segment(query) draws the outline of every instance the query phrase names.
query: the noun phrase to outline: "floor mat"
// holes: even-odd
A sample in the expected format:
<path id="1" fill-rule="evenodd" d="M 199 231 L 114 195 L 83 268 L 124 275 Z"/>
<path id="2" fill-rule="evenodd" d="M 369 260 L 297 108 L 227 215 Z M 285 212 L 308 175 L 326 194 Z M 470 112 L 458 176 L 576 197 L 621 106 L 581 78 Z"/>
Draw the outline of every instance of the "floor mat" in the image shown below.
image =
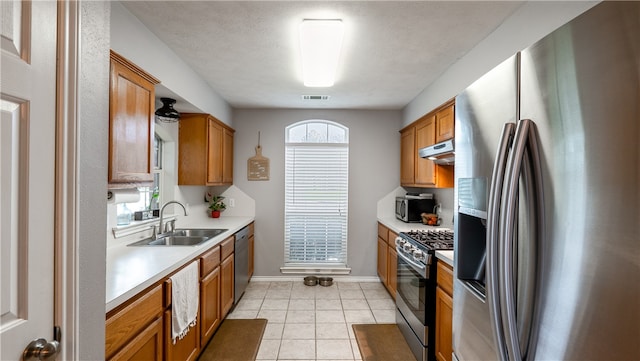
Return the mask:
<path id="1" fill-rule="evenodd" d="M 267 323 L 267 319 L 225 319 L 210 341 L 200 355 L 199 360 L 204 361 L 255 361 L 258 351 Z"/>
<path id="2" fill-rule="evenodd" d="M 398 328 L 396 324 L 353 324 L 353 328 L 361 356 L 363 361 L 416 361 L 416 360 L 401 332 Z"/>

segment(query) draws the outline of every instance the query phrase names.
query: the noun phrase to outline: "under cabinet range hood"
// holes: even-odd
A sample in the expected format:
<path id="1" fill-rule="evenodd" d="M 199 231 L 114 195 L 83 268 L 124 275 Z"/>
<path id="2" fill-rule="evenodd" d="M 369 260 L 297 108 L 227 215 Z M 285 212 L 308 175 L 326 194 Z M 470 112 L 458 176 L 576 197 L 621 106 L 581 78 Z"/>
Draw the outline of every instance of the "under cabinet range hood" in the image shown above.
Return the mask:
<path id="1" fill-rule="evenodd" d="M 419 149 L 418 153 L 421 158 L 425 158 L 434 161 L 434 163 L 439 164 L 449 165 L 454 164 L 455 159 L 454 146 L 454 139 L 450 139 L 443 142 Z"/>

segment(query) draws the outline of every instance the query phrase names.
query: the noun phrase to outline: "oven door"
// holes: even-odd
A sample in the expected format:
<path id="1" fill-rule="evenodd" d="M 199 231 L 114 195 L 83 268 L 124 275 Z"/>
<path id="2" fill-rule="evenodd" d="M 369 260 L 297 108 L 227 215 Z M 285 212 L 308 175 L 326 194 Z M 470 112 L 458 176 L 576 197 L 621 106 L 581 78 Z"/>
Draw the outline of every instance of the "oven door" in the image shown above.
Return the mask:
<path id="1" fill-rule="evenodd" d="M 424 329 L 426 322 L 426 304 L 428 277 L 428 266 L 415 261 L 407 256 L 402 250 L 396 247 L 398 256 L 397 261 L 397 304 L 398 308 L 413 330 L 421 339 L 422 343 L 426 345 L 426 341 L 424 338 Z"/>

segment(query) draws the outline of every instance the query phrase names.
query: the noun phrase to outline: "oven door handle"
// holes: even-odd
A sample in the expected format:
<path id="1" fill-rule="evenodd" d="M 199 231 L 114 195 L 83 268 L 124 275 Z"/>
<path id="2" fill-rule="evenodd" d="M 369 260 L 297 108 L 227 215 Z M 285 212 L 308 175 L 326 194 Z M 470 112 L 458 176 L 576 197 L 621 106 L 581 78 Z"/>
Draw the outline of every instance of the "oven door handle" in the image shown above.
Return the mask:
<path id="1" fill-rule="evenodd" d="M 426 266 L 409 258 L 405 255 L 403 250 L 396 246 L 396 249 L 397 255 L 414 268 L 420 271 L 421 275 L 425 276 Z"/>

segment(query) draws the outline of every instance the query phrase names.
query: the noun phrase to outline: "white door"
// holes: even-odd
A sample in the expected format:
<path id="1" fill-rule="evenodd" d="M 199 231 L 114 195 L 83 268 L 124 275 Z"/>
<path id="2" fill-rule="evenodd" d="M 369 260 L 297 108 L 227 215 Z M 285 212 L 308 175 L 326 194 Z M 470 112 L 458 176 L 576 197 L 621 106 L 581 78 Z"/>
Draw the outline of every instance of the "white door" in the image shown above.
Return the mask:
<path id="1" fill-rule="evenodd" d="M 0 4 L 1 58 L 1 78 L 0 82 L 1 104 L 0 141 L 0 233 L 1 237 L 0 268 L 0 360 L 20 360 L 25 347 L 34 339 L 44 338 L 51 342 L 53 334 L 54 300 L 54 227 L 56 107 L 56 1 L 13 1 L 1 0 Z"/>

